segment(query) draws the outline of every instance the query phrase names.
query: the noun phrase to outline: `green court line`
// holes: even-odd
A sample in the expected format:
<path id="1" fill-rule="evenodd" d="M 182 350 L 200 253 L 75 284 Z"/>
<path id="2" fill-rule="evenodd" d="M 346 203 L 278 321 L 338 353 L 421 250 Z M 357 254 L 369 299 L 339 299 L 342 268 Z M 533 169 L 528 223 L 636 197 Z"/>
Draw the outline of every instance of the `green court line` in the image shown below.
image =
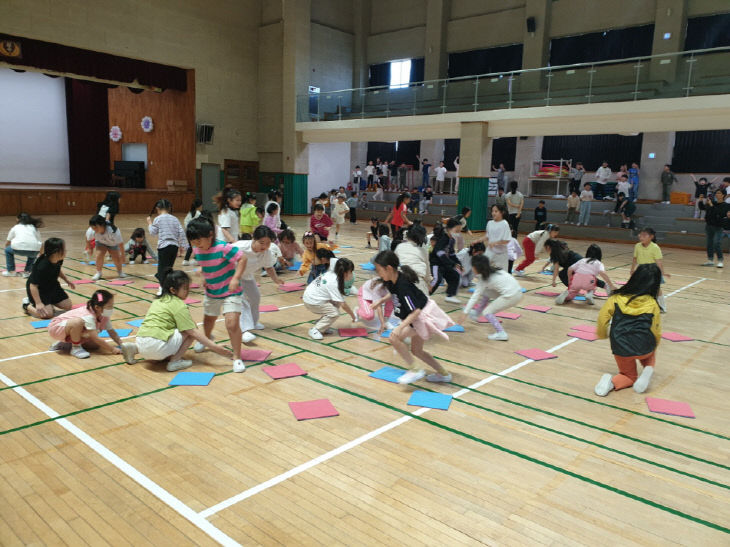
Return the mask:
<path id="1" fill-rule="evenodd" d="M 465 386 L 451 382 L 451 385 L 464 389 L 514 405 L 570 422 L 592 429 L 593 429 L 648 446 L 710 465 L 730 470 L 730 467 L 719 463 L 708 460 L 661 445 L 650 442 L 605 428 L 597 426 L 555 413 L 512 400 L 495 395 L 476 389 L 471 389 Z M 338 347 L 339 350 L 352 355 L 360 356 L 369 360 L 378 362 L 385 365 L 394 366 L 392 363 L 375 358 L 368 355 L 356 353 L 346 349 Z M 329 357 L 330 359 L 349 366 L 350 363 Z M 303 338 L 297 335 L 289 334 L 292 336 Z M 397 368 L 403 368 L 396 365 Z"/>
<path id="2" fill-rule="evenodd" d="M 16 387 L 21 387 L 41 383 L 48 381 L 72 376 L 89 372 L 101 370 L 125 364 L 123 360 L 122 362 L 104 365 L 98 367 L 76 371 L 59 375 L 26 382 L 12 386 L 8 386 L 0 387 L 0 392 L 3 391 L 12 389 Z"/>
<path id="3" fill-rule="evenodd" d="M 528 455 L 508 448 L 471 434 L 412 413 L 340 386 L 306 375 L 305 379 L 321 384 L 396 412 L 422 422 L 494 449 L 578 480 L 614 493 L 690 521 L 730 535 L 730 528 L 712 522 L 695 516 L 602 482 Z"/>
<path id="4" fill-rule="evenodd" d="M 24 430 L 41 425 L 88 412 L 111 406 L 157 393 L 182 386 L 172 386 L 168 385 L 153 390 L 111 401 L 90 407 L 84 408 L 51 418 L 41 420 L 20 426 L 0 431 L 0 436 L 15 432 Z M 247 365 L 247 369 L 266 364 L 275 365 L 274 361 L 289 357 L 301 353 L 306 350 L 300 350 L 295 352 L 263 361 L 254 363 Z M 214 374 L 216 377 L 233 373 L 232 369 Z M 14 388 L 21 387 L 21 384 L 7 387 Z M 106 365 L 110 367 L 115 365 Z"/>

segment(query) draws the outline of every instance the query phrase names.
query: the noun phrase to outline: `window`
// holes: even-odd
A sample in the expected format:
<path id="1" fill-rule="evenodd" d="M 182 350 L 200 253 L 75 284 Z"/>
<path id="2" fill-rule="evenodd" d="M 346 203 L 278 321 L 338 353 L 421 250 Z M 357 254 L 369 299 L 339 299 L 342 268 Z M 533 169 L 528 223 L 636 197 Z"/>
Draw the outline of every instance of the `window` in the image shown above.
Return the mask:
<path id="1" fill-rule="evenodd" d="M 409 87 L 407 86 L 410 82 L 411 68 L 411 61 L 409 58 L 408 60 L 394 61 L 390 63 L 390 88 L 392 89 Z"/>

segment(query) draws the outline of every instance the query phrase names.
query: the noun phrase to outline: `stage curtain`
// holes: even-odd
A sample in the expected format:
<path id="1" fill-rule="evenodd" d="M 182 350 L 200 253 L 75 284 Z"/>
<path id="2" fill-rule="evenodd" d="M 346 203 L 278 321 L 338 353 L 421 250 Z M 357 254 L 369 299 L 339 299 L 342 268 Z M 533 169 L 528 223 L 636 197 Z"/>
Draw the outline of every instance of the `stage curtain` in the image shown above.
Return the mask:
<path id="1" fill-rule="evenodd" d="M 689 18 L 687 22 L 687 29 L 684 50 L 706 49 L 710 48 L 730 46 L 730 13 L 709 16 Z"/>
<path id="2" fill-rule="evenodd" d="M 368 142 L 367 161 L 373 161 L 375 163 L 377 158 L 389 162 L 395 159 L 395 142 Z"/>
<path id="3" fill-rule="evenodd" d="M 626 164 L 629 168 L 632 162 L 640 163 L 643 134 L 635 136 L 624 136 L 616 134 L 598 135 L 545 136 L 543 140 L 542 158 L 551 160 L 560 159 L 572 159 L 574 164 L 578 161 L 582 162 L 587 171 L 593 171 L 600 167 L 603 161 L 607 161 L 612 171 L 617 171 L 621 164 Z"/>
<path id="4" fill-rule="evenodd" d="M 444 162 L 447 169 L 452 171 L 455 170 L 454 159 L 459 156 L 460 148 L 460 139 L 456 138 L 457 139 L 444 139 Z"/>
<path id="5" fill-rule="evenodd" d="M 106 186 L 110 184 L 110 166 L 108 105 L 107 90 L 109 86 L 102 84 L 66 78 L 66 107 L 69 154 L 70 184 L 78 186 Z"/>
<path id="6" fill-rule="evenodd" d="M 706 131 L 681 131 L 676 133 L 672 164 L 672 169 L 676 172 L 719 173 L 730 173 L 730 156 L 728 152 L 730 148 L 730 130 L 708 130 Z"/>
<path id="7" fill-rule="evenodd" d="M 406 165 L 410 165 L 415 169 L 419 169 L 419 163 L 416 156 L 419 154 L 421 143 L 420 139 L 415 141 L 398 141 L 398 147 L 395 160 L 398 165 L 405 163 Z"/>
<path id="8" fill-rule="evenodd" d="M 495 167 L 499 167 L 499 163 L 504 163 L 506 171 L 514 171 L 515 167 L 516 147 L 517 137 L 511 137 L 509 138 L 500 138 L 492 140 L 492 165 Z"/>
<path id="9" fill-rule="evenodd" d="M 550 43 L 550 65 L 554 66 L 593 62 L 651 55 L 654 30 L 654 24 L 633 27 L 552 39 Z"/>
<path id="10" fill-rule="evenodd" d="M 417 59 L 411 59 L 411 63 L 410 78 L 411 86 L 416 85 L 412 82 L 423 82 L 425 75 L 425 58 L 419 58 Z"/>
<path id="11" fill-rule="evenodd" d="M 369 87 L 388 87 L 390 83 L 390 62 L 386 63 L 376 64 L 369 66 Z"/>
<path id="12" fill-rule="evenodd" d="M 17 57 L 3 57 L 3 61 L 12 64 L 29 66 L 53 71 L 126 83 L 131 83 L 135 80 L 142 85 L 185 91 L 187 87 L 187 78 L 185 69 L 118 56 L 26 38 L 0 34 L 0 41 L 8 40 L 20 43 L 21 55 Z"/>
<path id="13" fill-rule="evenodd" d="M 449 54 L 448 65 L 448 77 L 451 78 L 491 73 L 506 72 L 522 69 L 523 43 L 511 45 Z"/>

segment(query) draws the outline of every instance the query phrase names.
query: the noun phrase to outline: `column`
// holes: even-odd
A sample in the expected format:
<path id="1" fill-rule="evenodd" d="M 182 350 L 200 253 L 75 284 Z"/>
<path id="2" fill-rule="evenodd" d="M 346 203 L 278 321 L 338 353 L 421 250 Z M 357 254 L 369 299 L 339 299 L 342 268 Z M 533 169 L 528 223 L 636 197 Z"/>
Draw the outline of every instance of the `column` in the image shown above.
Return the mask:
<path id="1" fill-rule="evenodd" d="M 641 159 L 639 163 L 640 169 L 639 199 L 661 199 L 661 192 L 660 175 L 665 164 L 671 165 L 675 140 L 675 132 L 651 132 L 649 133 L 643 133 Z M 650 159 L 649 155 L 655 155 Z"/>
<path id="2" fill-rule="evenodd" d="M 447 25 L 450 14 L 450 0 L 427 0 L 426 7 L 426 35 L 424 69 L 425 80 L 429 80 L 446 78 L 448 66 L 448 56 L 446 51 Z"/>
<path id="3" fill-rule="evenodd" d="M 526 19 L 523 23 L 524 34 L 523 43 L 523 60 L 522 69 L 547 67 L 549 59 L 549 55 L 551 0 L 526 0 L 525 11 Z M 545 75 L 547 71 L 537 73 L 528 73 L 520 76 L 520 91 L 537 91 L 546 85 Z M 526 20 L 532 16 L 535 20 L 535 32 L 528 32 Z"/>
<path id="4" fill-rule="evenodd" d="M 528 196 L 528 178 L 532 175 L 534 162 L 540 160 L 542 156 L 542 152 L 543 136 L 537 137 L 529 137 L 526 139 L 518 138 L 516 143 L 515 170 L 511 179 L 519 181 L 519 191 Z"/>
<path id="5" fill-rule="evenodd" d="M 485 230 L 488 216 L 488 196 L 489 178 L 491 167 L 492 141 L 488 134 L 488 124 L 484 122 L 462 122 L 461 126 L 460 145 L 460 182 L 458 198 L 459 211 L 463 206 L 472 208 L 472 214 L 467 223 L 470 230 Z"/>
<path id="6" fill-rule="evenodd" d="M 657 0 L 656 5 L 654 34 L 652 46 L 652 55 L 682 51 L 684 46 L 685 34 L 687 22 L 687 0 Z M 650 77 L 641 79 L 655 81 L 662 80 L 672 83 L 677 76 L 678 72 L 686 75 L 687 66 L 685 61 L 676 56 L 651 61 L 650 68 Z M 663 38 L 668 33 L 668 39 Z M 685 66 L 680 66 L 681 62 Z"/>
<path id="7" fill-rule="evenodd" d="M 367 40 L 370 33 L 371 0 L 352 0 L 353 14 L 354 41 L 353 58 L 353 69 L 352 88 L 357 89 L 369 86 L 369 67 L 367 61 Z M 353 113 L 361 110 L 364 97 L 362 94 L 354 94 L 352 100 L 352 105 Z"/>

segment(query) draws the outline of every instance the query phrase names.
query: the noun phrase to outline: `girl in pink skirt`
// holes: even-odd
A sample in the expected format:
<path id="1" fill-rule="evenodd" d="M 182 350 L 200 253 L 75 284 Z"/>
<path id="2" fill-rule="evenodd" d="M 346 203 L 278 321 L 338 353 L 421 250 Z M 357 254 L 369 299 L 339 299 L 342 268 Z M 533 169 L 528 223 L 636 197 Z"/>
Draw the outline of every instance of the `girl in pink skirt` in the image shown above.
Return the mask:
<path id="1" fill-rule="evenodd" d="M 380 326 L 384 325 L 386 321 L 393 314 L 393 305 L 389 291 L 385 288 L 383 279 L 376 277 L 365 282 L 358 291 L 358 307 L 355 312 L 358 318 L 365 322 L 374 321 L 376 314 L 380 322 Z M 385 302 L 385 311 L 381 305 L 374 308 L 373 303 L 384 298 L 388 298 Z"/>
<path id="2" fill-rule="evenodd" d="M 407 384 L 420 380 L 425 376 L 428 382 L 451 382 L 452 375 L 428 353 L 423 348 L 425 341 L 436 335 L 448 340 L 444 329 L 455 324 L 441 309 L 416 286 L 419 277 L 412 269 L 406 266 L 401 267 L 397 255 L 391 251 L 382 251 L 375 256 L 373 261 L 378 275 L 383 281 L 385 287 L 391 294 L 373 302 L 372 307 L 377 308 L 389 300 L 393 302 L 395 315 L 403 321 L 391 332 L 390 340 L 395 350 L 411 368 L 397 379 L 399 384 Z M 422 368 L 414 363 L 414 356 L 433 368 L 436 372 L 427 376 Z M 410 350 L 406 344 L 406 338 L 411 338 Z M 381 325 L 379 334 L 383 332 L 385 325 Z"/>
<path id="3" fill-rule="evenodd" d="M 81 359 L 87 358 L 91 355 L 83 346 L 85 345 L 91 349 L 98 348 L 109 354 L 120 354 L 121 339 L 111 325 L 110 320 L 114 307 L 114 295 L 106 290 L 96 290 L 85 306 L 73 309 L 62 314 L 52 320 L 48 328 L 49 335 L 57 341 L 50 347 L 51 351 L 70 350 L 70 354 Z M 117 346 L 112 346 L 98 336 L 102 330 L 106 330 Z"/>

